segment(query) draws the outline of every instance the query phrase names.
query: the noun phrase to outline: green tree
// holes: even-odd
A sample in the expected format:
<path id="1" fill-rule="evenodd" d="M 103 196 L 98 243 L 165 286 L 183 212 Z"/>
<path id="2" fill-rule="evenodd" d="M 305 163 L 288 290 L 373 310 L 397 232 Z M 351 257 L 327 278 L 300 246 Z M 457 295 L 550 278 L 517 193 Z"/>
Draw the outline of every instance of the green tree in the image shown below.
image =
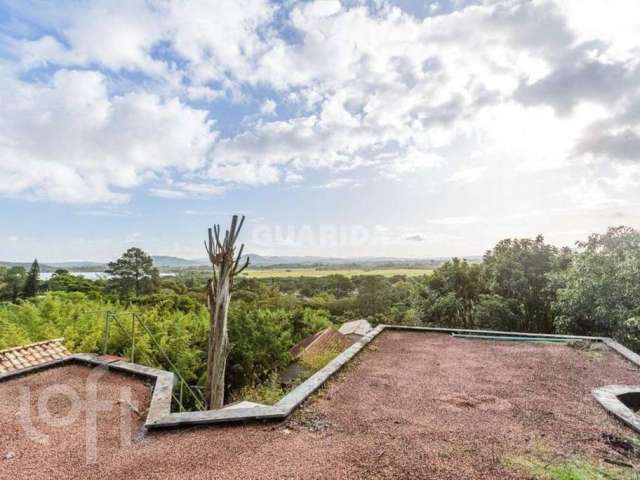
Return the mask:
<path id="1" fill-rule="evenodd" d="M 292 313 L 291 319 L 292 337 L 292 341 L 295 343 L 328 327 L 332 326 L 328 313 L 324 310 L 308 308 L 303 309 L 298 309 Z"/>
<path id="2" fill-rule="evenodd" d="M 19 266 L 3 269 L 0 273 L 0 300 L 5 301 L 15 302 L 20 298 L 24 291 L 26 272 L 24 268 Z"/>
<path id="3" fill-rule="evenodd" d="M 500 241 L 493 249 L 484 255 L 483 272 L 489 291 L 505 298 L 515 300 L 520 304 L 522 313 L 521 322 L 518 330 L 537 332 L 553 332 L 553 326 L 552 302 L 555 296 L 550 284 L 549 276 L 554 270 L 558 264 L 558 249 L 545 243 L 543 237 L 540 235 L 534 239 L 508 239 Z"/>
<path id="4" fill-rule="evenodd" d="M 225 384 L 228 390 L 240 389 L 242 386 L 255 384 L 265 381 L 275 372 L 286 367 L 290 360 L 288 351 L 294 344 L 292 336 L 292 314 L 285 310 L 279 310 L 255 309 L 241 302 L 237 302 L 231 305 L 229 316 L 229 335 L 231 348 L 229 353 Z"/>
<path id="5" fill-rule="evenodd" d="M 465 305 L 464 301 L 456 296 L 454 292 L 448 292 L 443 294 L 439 294 L 431 290 L 426 291 L 427 299 L 425 305 L 426 307 L 422 315 L 424 323 L 437 326 L 458 327 L 469 327 L 468 322 L 469 317 L 465 309 Z"/>
<path id="6" fill-rule="evenodd" d="M 58 269 L 45 284 L 47 290 L 52 291 L 77 292 L 81 292 L 97 296 L 100 291 L 100 286 L 97 281 L 90 280 L 79 275 L 74 275 L 63 269 Z"/>
<path id="7" fill-rule="evenodd" d="M 32 264 L 28 273 L 26 277 L 24 289 L 24 297 L 29 298 L 35 296 L 38 292 L 39 286 L 39 282 L 40 268 L 37 259 L 35 259 Z"/>
<path id="8" fill-rule="evenodd" d="M 29 337 L 18 325 L 0 316 L 0 350 L 29 343 Z"/>
<path id="9" fill-rule="evenodd" d="M 506 299 L 498 295 L 492 294 L 483 294 L 479 296 L 478 302 L 475 306 L 473 314 L 475 327 L 484 329 L 510 331 L 517 331 L 520 326 L 520 321 L 521 315 L 520 306 L 516 300 L 512 299 Z"/>
<path id="10" fill-rule="evenodd" d="M 426 280 L 427 289 L 424 293 L 423 312 L 423 318 L 426 322 L 468 328 L 473 325 L 473 309 L 478 300 L 480 294 L 486 290 L 482 280 L 482 268 L 480 264 L 472 264 L 464 260 L 454 258 L 435 270 L 431 276 Z"/>
<path id="11" fill-rule="evenodd" d="M 143 251 L 135 246 L 127 250 L 117 261 L 109 263 L 106 272 L 111 275 L 110 284 L 113 289 L 118 292 L 121 297 L 127 297 L 134 295 L 150 294 L 156 289 L 159 281 L 159 274 L 158 269 L 154 267 L 152 258 Z"/>
<path id="12" fill-rule="evenodd" d="M 357 293 L 355 305 L 360 316 L 369 318 L 373 323 L 377 323 L 380 317 L 386 314 L 392 303 L 390 283 L 388 279 L 380 275 L 360 275 L 352 279 L 353 283 L 357 286 Z"/>
<path id="13" fill-rule="evenodd" d="M 557 291 L 557 299 L 554 304 L 556 328 L 560 331 L 581 334 L 612 336 L 624 341 L 627 335 L 626 344 L 632 343 L 631 337 L 637 336 L 637 320 L 632 319 L 640 314 L 640 232 L 631 228 L 622 226 L 608 229 L 605 234 L 592 234 L 586 242 L 577 242 L 578 252 L 574 257 L 569 268 L 553 277 Z"/>

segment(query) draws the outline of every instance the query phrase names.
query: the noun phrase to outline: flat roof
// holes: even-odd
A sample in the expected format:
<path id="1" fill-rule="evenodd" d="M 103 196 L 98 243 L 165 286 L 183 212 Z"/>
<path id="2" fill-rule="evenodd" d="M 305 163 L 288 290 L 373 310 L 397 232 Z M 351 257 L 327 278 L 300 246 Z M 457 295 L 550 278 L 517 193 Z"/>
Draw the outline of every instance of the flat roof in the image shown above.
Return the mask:
<path id="1" fill-rule="evenodd" d="M 440 333 L 388 330 L 376 337 L 360 355 L 288 419 L 278 422 L 203 427 L 139 433 L 145 419 L 132 409 L 122 408 L 122 388 L 130 387 L 132 398 L 142 412 L 149 399 L 149 386 L 138 378 L 107 371 L 98 383 L 98 398 L 114 406 L 111 412 L 98 413 L 96 464 L 86 465 L 84 415 L 68 427 L 55 427 L 36 421 L 34 426 L 51 440 L 45 445 L 31 440 L 18 416 L 20 392 L 27 386 L 31 391 L 32 412 L 36 412 L 39 396 L 52 385 L 65 384 L 78 391 L 79 398 L 86 399 L 86 381 L 93 369 L 73 364 L 36 373 L 0 384 L 0 466 L 9 478 L 28 478 L 37 475 L 70 478 L 221 478 L 355 478 L 522 479 L 522 473 L 514 470 L 506 459 L 540 447 L 560 456 L 580 454 L 615 458 L 616 452 L 606 441 L 607 435 L 630 436 L 633 432 L 607 414 L 590 395 L 593 389 L 607 384 L 640 384 L 638 368 L 610 349 L 584 350 L 564 345 L 463 339 Z M 122 445 L 120 426 L 123 415 L 131 420 L 131 445 Z M 67 402 L 52 397 L 49 409 L 65 416 Z"/>

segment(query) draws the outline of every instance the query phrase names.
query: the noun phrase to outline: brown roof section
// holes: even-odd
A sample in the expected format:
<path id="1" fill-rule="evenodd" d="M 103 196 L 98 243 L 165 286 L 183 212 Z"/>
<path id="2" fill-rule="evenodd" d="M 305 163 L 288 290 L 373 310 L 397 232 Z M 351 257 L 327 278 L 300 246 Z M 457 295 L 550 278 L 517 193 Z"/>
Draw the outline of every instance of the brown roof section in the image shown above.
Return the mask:
<path id="1" fill-rule="evenodd" d="M 312 396 L 288 421 L 268 423 L 255 422 L 162 431 L 141 438 L 144 416 L 139 416 L 130 405 L 142 412 L 148 407 L 151 391 L 142 379 L 109 371 L 99 378 L 95 397 L 90 399 L 86 384 L 93 369 L 74 364 L 17 378 L 0 386 L 0 478 L 22 480 L 41 478 L 80 480 L 214 479 L 219 480 L 257 479 L 264 480 L 297 479 L 363 480 L 424 479 L 451 480 L 521 480 L 532 477 L 528 471 L 511 470 L 526 465 L 522 460 L 546 471 L 576 459 L 594 462 L 594 469 L 608 461 L 635 465 L 633 453 L 624 454 L 617 439 L 628 439 L 634 433 L 591 399 L 590 390 L 614 381 L 629 385 L 637 384 L 640 376 L 631 363 L 613 351 L 601 351 L 595 361 L 592 352 L 560 345 L 461 339 L 444 334 L 386 330 L 361 352 L 358 360 L 323 386 L 323 394 Z M 96 400 L 112 407 L 98 413 L 96 420 L 96 463 L 87 465 L 87 415 L 72 416 L 61 398 L 51 399 L 49 410 L 59 418 L 76 420 L 64 426 L 38 418 L 38 403 L 50 393 L 49 385 L 66 384 L 77 393 L 81 412 Z M 35 431 L 49 440 L 43 444 L 35 443 L 20 412 L 29 407 Z M 616 477 L 632 479 L 635 473 L 629 468 Z M 21 407 L 24 388 L 32 393 Z M 123 438 L 123 426 L 131 425 L 129 436 Z"/>
<path id="2" fill-rule="evenodd" d="M 6 373 L 34 366 L 68 356 L 71 353 L 64 347 L 63 338 L 59 338 L 3 350 L 0 350 L 0 373 Z"/>
<path id="3" fill-rule="evenodd" d="M 108 354 L 103 354 L 105 355 L 100 355 L 95 358 L 106 363 L 114 363 L 120 361 L 128 362 L 129 361 L 128 357 L 121 356 Z"/>
<path id="4" fill-rule="evenodd" d="M 319 354 L 334 349 L 341 351 L 350 346 L 352 342 L 348 338 L 341 334 L 331 327 L 329 327 L 321 331 L 302 340 L 288 351 L 293 361 L 301 357 L 304 353 Z"/>

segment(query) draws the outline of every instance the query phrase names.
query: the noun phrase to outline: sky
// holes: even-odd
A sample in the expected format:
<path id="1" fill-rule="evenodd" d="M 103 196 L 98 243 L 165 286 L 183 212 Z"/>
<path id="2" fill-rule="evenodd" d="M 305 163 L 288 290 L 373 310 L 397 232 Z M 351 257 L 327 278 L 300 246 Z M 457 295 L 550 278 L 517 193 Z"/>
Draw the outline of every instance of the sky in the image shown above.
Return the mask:
<path id="1" fill-rule="evenodd" d="M 567 246 L 614 225 L 640 226 L 640 3 L 636 0 L 342 0 L 306 1 L 230 0 L 64 1 L 0 0 L 0 260 L 26 261 L 111 260 L 134 244 L 153 254 L 201 258 L 206 228 L 237 213 L 247 215 L 242 238 L 250 252 L 273 255 L 432 257 L 481 254 L 502 238 L 543 236 L 554 245 Z"/>

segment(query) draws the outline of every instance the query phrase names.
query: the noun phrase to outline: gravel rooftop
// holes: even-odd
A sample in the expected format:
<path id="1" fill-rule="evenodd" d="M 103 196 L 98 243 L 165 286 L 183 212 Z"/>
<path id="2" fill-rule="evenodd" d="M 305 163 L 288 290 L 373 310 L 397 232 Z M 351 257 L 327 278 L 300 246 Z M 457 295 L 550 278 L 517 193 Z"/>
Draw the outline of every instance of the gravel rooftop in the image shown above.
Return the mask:
<path id="1" fill-rule="evenodd" d="M 48 426 L 37 419 L 38 400 L 49 385 L 64 384 L 76 390 L 81 403 L 86 402 L 85 384 L 91 368 L 75 365 L 59 367 L 0 384 L 0 478 L 50 478 L 135 479 L 211 478 L 222 479 L 340 478 L 523 479 L 523 474 L 510 469 L 504 459 L 542 446 L 557 456 L 585 455 L 616 459 L 618 454 L 606 441 L 607 435 L 629 437 L 632 432 L 608 416 L 591 398 L 591 389 L 608 384 L 639 384 L 640 371 L 611 350 L 586 351 L 561 345 L 457 339 L 445 334 L 387 331 L 376 338 L 352 363 L 285 422 L 189 428 L 140 434 L 150 390 L 148 384 L 119 373 L 106 373 L 98 383 L 98 398 L 114 407 L 97 415 L 97 462 L 89 465 L 85 460 L 85 414 L 67 427 Z M 27 386 L 30 390 L 34 428 L 49 437 L 45 445 L 28 438 L 18 415 L 21 393 Z M 52 414 L 64 417 L 69 413 L 70 401 L 54 394 L 46 405 Z M 132 423 L 129 445 L 122 445 L 120 424 L 123 417 Z M 133 406 L 138 406 L 139 414 L 124 400 L 122 387 L 129 387 Z"/>

